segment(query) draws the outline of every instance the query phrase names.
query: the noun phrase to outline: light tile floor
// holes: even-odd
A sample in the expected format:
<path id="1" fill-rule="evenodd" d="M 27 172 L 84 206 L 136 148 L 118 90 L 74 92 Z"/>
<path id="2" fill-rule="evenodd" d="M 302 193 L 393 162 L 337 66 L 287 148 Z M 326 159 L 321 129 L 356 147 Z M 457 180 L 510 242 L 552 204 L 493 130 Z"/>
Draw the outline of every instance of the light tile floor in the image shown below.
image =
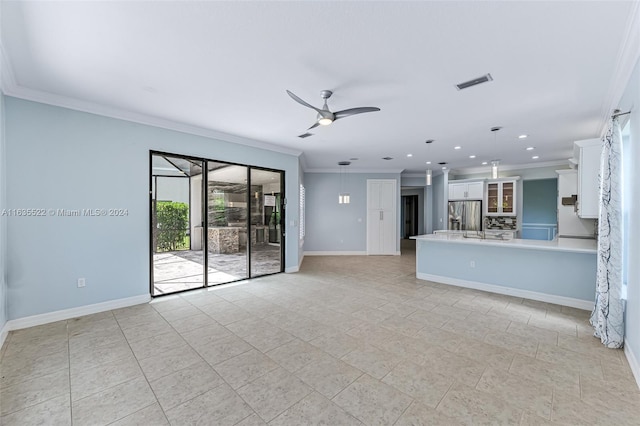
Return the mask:
<path id="1" fill-rule="evenodd" d="M 606 349 L 591 334 L 586 311 L 415 280 L 413 251 L 392 257 L 306 257 L 300 273 L 274 275 L 241 284 L 162 298 L 146 304 L 12 332 L 3 348 L 0 370 L 0 424 L 5 425 L 244 425 L 323 425 L 528 424 L 640 424 L 640 393 L 622 351 Z"/>

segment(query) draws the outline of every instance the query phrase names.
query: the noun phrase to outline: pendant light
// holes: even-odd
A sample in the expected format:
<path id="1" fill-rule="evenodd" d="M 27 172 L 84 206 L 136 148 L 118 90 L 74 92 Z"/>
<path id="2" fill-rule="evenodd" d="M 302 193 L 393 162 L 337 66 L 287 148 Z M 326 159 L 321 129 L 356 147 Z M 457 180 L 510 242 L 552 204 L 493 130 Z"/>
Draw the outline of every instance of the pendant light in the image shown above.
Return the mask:
<path id="1" fill-rule="evenodd" d="M 499 165 L 500 161 L 499 159 L 495 159 L 491 161 L 491 179 L 498 179 L 499 175 Z M 494 145 L 497 149 L 497 132 L 502 129 L 500 128 L 502 127 L 496 126 L 490 129 L 494 134 Z"/>
<path id="2" fill-rule="evenodd" d="M 346 184 L 346 172 L 345 167 L 352 163 L 349 161 L 341 161 L 337 163 L 340 167 L 339 182 L 339 195 L 338 200 L 339 204 L 350 204 L 350 194 L 345 190 Z"/>
<path id="3" fill-rule="evenodd" d="M 499 175 L 499 160 L 493 160 L 491 163 L 491 179 L 497 179 Z"/>
<path id="4" fill-rule="evenodd" d="M 426 171 L 426 177 L 425 175 L 426 181 L 426 185 L 431 187 L 432 183 L 432 170 L 433 169 L 429 168 Z M 427 145 L 427 154 L 429 154 L 431 145 L 434 141 L 430 139 L 426 141 Z M 431 163 L 431 161 L 427 161 L 427 165 Z M 429 158 L 429 155 L 426 156 Z"/>

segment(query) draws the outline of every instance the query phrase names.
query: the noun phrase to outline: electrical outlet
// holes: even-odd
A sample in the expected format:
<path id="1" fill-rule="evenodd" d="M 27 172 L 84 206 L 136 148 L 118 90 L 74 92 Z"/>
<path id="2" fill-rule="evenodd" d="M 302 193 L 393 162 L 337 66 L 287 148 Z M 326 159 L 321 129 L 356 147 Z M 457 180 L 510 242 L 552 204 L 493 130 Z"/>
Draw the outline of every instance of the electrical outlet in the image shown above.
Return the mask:
<path id="1" fill-rule="evenodd" d="M 475 268 L 476 264 L 477 263 L 473 260 L 471 261 L 470 262 L 470 268 Z"/>
<path id="2" fill-rule="evenodd" d="M 79 278 L 77 281 L 77 287 L 80 288 L 85 287 L 86 283 L 86 282 L 85 278 Z"/>

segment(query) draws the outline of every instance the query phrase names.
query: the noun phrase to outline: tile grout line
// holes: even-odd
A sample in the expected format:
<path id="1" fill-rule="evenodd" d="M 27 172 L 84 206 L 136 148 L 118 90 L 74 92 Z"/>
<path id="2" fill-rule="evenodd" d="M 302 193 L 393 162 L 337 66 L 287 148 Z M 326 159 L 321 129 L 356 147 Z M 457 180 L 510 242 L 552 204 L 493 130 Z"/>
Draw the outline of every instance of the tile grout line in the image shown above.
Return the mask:
<path id="1" fill-rule="evenodd" d="M 120 323 L 114 313 L 111 311 L 126 342 L 128 347 L 132 354 L 140 371 L 153 395 L 156 401 L 155 402 L 159 407 L 168 423 L 170 423 L 164 409 L 159 402 L 158 398 L 141 366 L 139 361 L 134 352 L 131 346 L 129 341 L 124 334 L 124 332 L 121 327 Z M 116 421 L 123 419 L 134 413 L 131 413 L 126 416 L 119 419 L 115 420 Z M 127 382 L 135 380 L 135 378 L 133 378 Z M 154 405 L 150 404 L 149 406 Z M 141 411 L 137 410 L 136 412 Z"/>

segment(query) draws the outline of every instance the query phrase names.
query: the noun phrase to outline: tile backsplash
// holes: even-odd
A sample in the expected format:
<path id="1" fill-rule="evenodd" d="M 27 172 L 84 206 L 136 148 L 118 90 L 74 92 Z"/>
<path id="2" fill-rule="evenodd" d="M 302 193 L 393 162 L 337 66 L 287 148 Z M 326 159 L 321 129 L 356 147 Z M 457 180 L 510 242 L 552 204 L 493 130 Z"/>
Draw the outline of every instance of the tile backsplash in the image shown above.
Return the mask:
<path id="1" fill-rule="evenodd" d="M 517 230 L 517 221 L 515 217 L 511 216 L 486 216 L 484 219 L 484 229 L 500 229 Z"/>

